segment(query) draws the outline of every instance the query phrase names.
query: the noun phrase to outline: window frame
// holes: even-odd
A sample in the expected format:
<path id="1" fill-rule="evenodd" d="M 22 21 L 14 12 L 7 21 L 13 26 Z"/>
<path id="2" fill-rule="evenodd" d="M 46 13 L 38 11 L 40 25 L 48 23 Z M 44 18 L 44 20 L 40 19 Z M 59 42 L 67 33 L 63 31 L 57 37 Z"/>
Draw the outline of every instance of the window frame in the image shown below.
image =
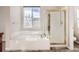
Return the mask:
<path id="1" fill-rule="evenodd" d="M 77 12 L 79 12 L 79 8 L 77 8 L 76 10 L 76 14 L 77 24 L 78 29 L 79 27 L 79 18 L 77 17 L 79 17 Z"/>
<path id="2" fill-rule="evenodd" d="M 24 9 L 25 7 L 39 7 L 40 8 L 40 6 L 24 6 L 21 8 L 21 30 L 27 30 L 28 31 L 28 30 L 40 30 L 40 29 L 24 28 Z M 40 18 L 41 19 L 41 18 Z M 41 21 L 41 20 L 40 21 Z M 33 22 L 33 21 L 32 21 Z"/>

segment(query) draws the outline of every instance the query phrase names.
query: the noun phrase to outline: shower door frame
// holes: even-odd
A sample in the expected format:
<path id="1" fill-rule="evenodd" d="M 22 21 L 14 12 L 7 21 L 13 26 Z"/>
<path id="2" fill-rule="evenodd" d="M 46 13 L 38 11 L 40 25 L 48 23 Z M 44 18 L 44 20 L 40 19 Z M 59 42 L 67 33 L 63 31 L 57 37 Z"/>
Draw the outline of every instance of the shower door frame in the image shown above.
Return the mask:
<path id="1" fill-rule="evenodd" d="M 61 10 L 62 11 L 64 12 L 64 43 L 49 43 L 52 45 L 66 45 L 67 41 L 66 43 L 66 10 Z M 49 39 L 50 41 L 50 31 L 51 33 L 50 28 L 50 12 L 60 12 L 60 10 L 54 10 L 48 10 L 48 29 Z"/>

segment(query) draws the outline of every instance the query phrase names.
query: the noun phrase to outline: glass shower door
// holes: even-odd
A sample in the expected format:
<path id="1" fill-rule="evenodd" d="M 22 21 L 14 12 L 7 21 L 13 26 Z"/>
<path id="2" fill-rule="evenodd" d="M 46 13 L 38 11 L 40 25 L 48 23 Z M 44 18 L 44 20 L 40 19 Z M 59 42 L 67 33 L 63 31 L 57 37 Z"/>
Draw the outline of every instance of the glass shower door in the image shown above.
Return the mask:
<path id="1" fill-rule="evenodd" d="M 54 12 L 50 12 L 50 42 L 53 44 L 61 44 L 65 42 L 65 19 L 64 15 L 65 17 L 64 11 L 52 11 Z"/>

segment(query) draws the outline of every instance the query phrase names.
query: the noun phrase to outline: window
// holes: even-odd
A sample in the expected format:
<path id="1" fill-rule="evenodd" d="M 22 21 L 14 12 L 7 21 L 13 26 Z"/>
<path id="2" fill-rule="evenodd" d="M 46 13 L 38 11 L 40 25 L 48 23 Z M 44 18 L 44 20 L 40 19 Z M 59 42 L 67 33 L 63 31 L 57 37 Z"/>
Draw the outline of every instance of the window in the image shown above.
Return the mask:
<path id="1" fill-rule="evenodd" d="M 77 9 L 77 23 L 79 29 L 79 9 Z"/>
<path id="2" fill-rule="evenodd" d="M 31 30 L 36 29 L 40 29 L 40 7 L 36 6 L 38 7 L 25 7 L 23 8 L 24 14 L 23 27 L 24 28 L 29 29 L 33 29 Z"/>

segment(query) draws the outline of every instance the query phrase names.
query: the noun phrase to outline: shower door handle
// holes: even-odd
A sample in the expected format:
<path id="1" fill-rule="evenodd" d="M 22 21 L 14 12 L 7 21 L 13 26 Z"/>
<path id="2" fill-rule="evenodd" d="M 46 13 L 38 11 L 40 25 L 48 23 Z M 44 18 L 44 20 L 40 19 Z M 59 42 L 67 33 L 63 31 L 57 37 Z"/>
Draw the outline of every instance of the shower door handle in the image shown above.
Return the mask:
<path id="1" fill-rule="evenodd" d="M 48 15 L 48 36 L 50 36 L 50 12 Z"/>
<path id="2" fill-rule="evenodd" d="M 48 32 L 50 32 L 50 14 L 48 14 Z"/>

